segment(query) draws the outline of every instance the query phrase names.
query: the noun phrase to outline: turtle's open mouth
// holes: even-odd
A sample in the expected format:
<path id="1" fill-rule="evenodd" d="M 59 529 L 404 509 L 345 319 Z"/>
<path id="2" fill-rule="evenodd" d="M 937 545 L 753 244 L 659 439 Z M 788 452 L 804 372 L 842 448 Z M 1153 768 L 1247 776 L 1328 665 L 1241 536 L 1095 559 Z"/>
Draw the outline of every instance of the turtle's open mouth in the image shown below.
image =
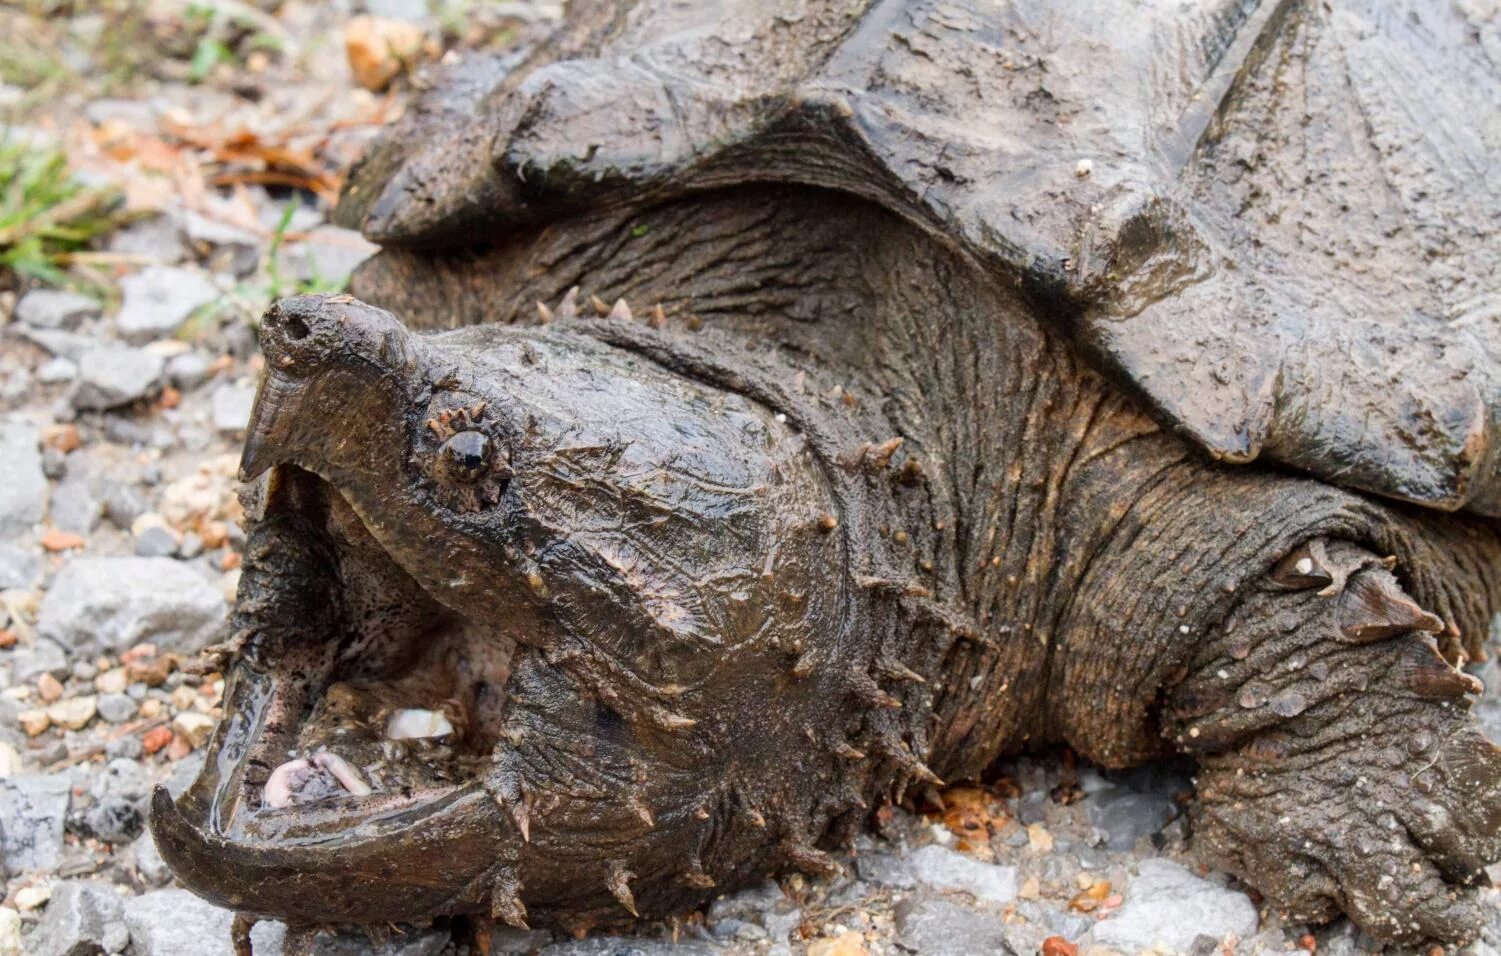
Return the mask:
<path id="1" fill-rule="evenodd" d="M 515 644 L 493 620 L 483 629 L 435 598 L 383 546 L 333 484 L 292 464 L 278 464 L 270 476 L 264 527 L 287 526 L 286 542 L 267 537 L 286 552 L 247 556 L 259 577 L 242 586 L 239 618 L 245 641 L 231 669 L 225 719 L 210 744 L 203 774 L 176 805 L 159 792 L 152 821 L 163 855 L 189 887 L 240 911 L 283 917 L 360 922 L 424 917 L 464 907 L 464 890 L 494 861 L 502 831 L 482 777 L 498 742 Z"/>

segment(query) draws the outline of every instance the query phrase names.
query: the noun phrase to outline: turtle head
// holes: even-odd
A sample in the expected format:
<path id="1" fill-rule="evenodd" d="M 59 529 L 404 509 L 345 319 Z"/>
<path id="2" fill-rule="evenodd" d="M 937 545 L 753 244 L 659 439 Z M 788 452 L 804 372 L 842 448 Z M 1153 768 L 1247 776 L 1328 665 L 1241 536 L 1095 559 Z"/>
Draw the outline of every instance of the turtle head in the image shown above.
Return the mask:
<path id="1" fill-rule="evenodd" d="M 164 856 L 190 888 L 241 911 L 303 921 L 377 922 L 486 908 L 517 923 L 526 911 L 587 922 L 692 903 L 724 872 L 754 864 L 788 759 L 809 747 L 810 714 L 829 704 L 814 658 L 837 655 L 848 591 L 836 502 L 819 459 L 785 418 L 745 398 L 681 376 L 564 323 L 540 329 L 492 327 L 413 337 L 393 316 L 344 296 L 287 299 L 268 313 L 261 334 L 267 365 L 244 449 L 243 478 L 263 481 L 264 506 L 246 553 L 226 714 L 199 781 L 176 803 L 159 793 L 152 822 Z"/>

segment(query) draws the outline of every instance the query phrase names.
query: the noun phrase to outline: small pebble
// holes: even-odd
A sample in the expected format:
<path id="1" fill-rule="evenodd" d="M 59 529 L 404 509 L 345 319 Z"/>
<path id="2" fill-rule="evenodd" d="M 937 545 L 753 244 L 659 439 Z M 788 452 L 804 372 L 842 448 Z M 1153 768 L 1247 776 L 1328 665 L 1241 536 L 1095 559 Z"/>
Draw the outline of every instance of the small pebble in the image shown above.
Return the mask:
<path id="1" fill-rule="evenodd" d="M 25 734 L 29 737 L 35 737 L 45 732 L 52 725 L 46 710 L 26 710 L 17 715 L 17 722 Z"/>
<path id="2" fill-rule="evenodd" d="M 172 722 L 172 729 L 189 743 L 189 747 L 196 748 L 202 745 L 208 738 L 215 725 L 214 719 L 206 715 L 194 712 L 185 712 L 177 715 Z"/>
<path id="3" fill-rule="evenodd" d="M 142 737 L 142 748 L 145 754 L 154 754 L 166 747 L 173 739 L 172 730 L 166 726 L 159 726 L 153 728 Z"/>
<path id="4" fill-rule="evenodd" d="M 45 884 L 33 884 L 16 892 L 14 899 L 16 906 L 23 911 L 31 911 L 39 908 L 45 904 L 51 897 L 50 887 Z"/>
<path id="5" fill-rule="evenodd" d="M 101 695 L 98 699 L 98 711 L 100 716 L 109 723 L 117 724 L 122 723 L 134 717 L 137 712 L 137 703 L 128 696 L 122 693 L 112 693 Z"/>
<path id="6" fill-rule="evenodd" d="M 44 702 L 52 703 L 60 699 L 64 691 L 62 684 L 49 673 L 44 673 L 37 679 L 37 687 L 39 695 Z"/>
<path id="7" fill-rule="evenodd" d="M 47 715 L 52 723 L 73 730 L 80 730 L 88 724 L 97 713 L 97 697 L 88 695 L 63 700 L 48 706 Z"/>
<path id="8" fill-rule="evenodd" d="M 113 668 L 100 673 L 94 680 L 94 685 L 97 691 L 103 694 L 120 694 L 126 691 L 128 684 L 126 673 L 123 668 Z"/>

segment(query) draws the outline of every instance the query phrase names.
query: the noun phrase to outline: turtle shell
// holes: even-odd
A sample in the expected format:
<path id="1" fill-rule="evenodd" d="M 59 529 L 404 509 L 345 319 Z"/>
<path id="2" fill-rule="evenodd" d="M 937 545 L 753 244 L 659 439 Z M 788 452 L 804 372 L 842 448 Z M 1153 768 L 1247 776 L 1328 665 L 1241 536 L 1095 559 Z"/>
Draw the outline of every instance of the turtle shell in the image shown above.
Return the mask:
<path id="1" fill-rule="evenodd" d="M 762 0 L 641 0 L 635 3 L 575 2 L 559 34 L 514 68 L 481 58 L 459 66 L 389 134 L 351 178 L 340 216 L 384 245 L 469 245 L 602 204 L 648 202 L 731 183 L 791 182 L 844 191 L 880 203 L 967 250 L 986 268 L 1031 290 L 1040 314 L 1178 431 L 1224 462 L 1270 460 L 1341 484 L 1437 508 L 1501 515 L 1501 24 L 1495 0 L 1184 0 L 1167 4 L 1131 0 Z"/>

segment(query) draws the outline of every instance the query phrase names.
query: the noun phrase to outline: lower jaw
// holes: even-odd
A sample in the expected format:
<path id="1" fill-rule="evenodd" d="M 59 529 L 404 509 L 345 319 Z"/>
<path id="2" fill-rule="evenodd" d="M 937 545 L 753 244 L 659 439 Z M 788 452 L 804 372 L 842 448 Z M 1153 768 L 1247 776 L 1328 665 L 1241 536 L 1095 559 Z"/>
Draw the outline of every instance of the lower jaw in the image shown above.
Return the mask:
<path id="1" fill-rule="evenodd" d="M 483 909 L 483 876 L 503 857 L 503 825 L 495 802 L 478 782 L 409 793 L 379 793 L 361 797 L 338 797 L 282 809 L 261 808 L 245 779 L 246 756 L 255 750 L 267 711 L 278 702 L 277 679 L 241 666 L 232 678 L 231 717 L 216 734 L 200 776 L 177 802 L 160 787 L 153 797 L 151 824 L 157 847 L 182 884 L 199 895 L 238 912 L 302 923 L 332 922 L 362 924 L 420 921 L 435 916 Z M 477 887 L 469 899 L 464 888 Z"/>

